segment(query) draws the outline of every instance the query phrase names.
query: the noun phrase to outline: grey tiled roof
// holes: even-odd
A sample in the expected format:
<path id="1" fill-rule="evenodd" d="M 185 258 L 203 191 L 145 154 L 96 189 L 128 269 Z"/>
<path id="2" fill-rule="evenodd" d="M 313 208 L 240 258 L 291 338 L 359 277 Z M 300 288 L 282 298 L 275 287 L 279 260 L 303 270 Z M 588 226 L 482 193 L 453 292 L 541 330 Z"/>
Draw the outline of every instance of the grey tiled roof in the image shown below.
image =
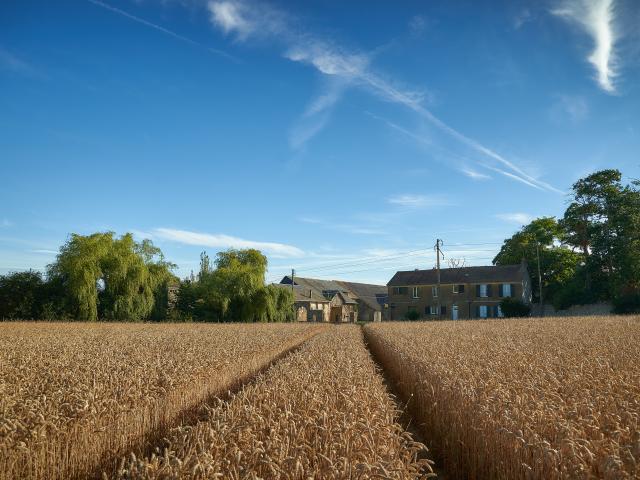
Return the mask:
<path id="1" fill-rule="evenodd" d="M 307 301 L 328 303 L 330 301 L 321 294 L 319 294 L 311 289 L 298 285 L 294 285 L 294 293 L 296 302 L 303 302 Z M 281 284 L 272 284 L 275 286 L 281 288 L 291 289 L 291 284 Z"/>
<path id="2" fill-rule="evenodd" d="M 381 311 L 381 305 L 376 298 L 380 297 L 383 298 L 387 296 L 388 292 L 387 287 L 383 285 L 366 284 L 362 283 L 341 281 L 335 281 L 355 294 L 356 298 L 367 305 L 371 309 Z"/>
<path id="3" fill-rule="evenodd" d="M 445 284 L 468 283 L 494 283 L 521 282 L 526 274 L 526 266 L 522 264 L 516 265 L 492 266 L 485 266 L 441 269 L 441 283 Z M 432 285 L 437 284 L 437 272 L 435 269 L 425 270 L 398 271 L 386 285 L 391 286 Z"/>
<path id="4" fill-rule="evenodd" d="M 387 295 L 387 286 L 366 284 L 360 283 L 339 281 L 335 280 L 324 280 L 294 276 L 295 289 L 299 287 L 307 292 L 310 290 L 316 295 L 324 298 L 331 297 L 337 293 L 342 293 L 346 303 L 358 303 L 353 299 L 360 300 L 365 303 L 373 309 L 380 310 L 380 305 L 376 299 L 376 294 Z M 281 284 L 290 285 L 291 281 L 290 276 L 286 276 L 281 280 Z"/>

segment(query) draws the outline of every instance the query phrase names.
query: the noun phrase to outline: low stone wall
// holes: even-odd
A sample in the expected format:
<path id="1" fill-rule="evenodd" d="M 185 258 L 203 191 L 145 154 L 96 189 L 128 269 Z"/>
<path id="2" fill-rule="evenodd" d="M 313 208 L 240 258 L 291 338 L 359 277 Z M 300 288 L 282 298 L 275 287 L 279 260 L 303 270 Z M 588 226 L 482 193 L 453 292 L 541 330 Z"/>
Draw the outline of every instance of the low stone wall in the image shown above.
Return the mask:
<path id="1" fill-rule="evenodd" d="M 612 311 L 612 304 L 605 302 L 581 305 L 574 305 L 564 310 L 555 310 L 553 306 L 549 304 L 544 304 L 544 316 L 602 316 L 611 315 Z M 539 305 L 535 304 L 532 307 L 532 316 L 540 316 L 540 310 Z"/>

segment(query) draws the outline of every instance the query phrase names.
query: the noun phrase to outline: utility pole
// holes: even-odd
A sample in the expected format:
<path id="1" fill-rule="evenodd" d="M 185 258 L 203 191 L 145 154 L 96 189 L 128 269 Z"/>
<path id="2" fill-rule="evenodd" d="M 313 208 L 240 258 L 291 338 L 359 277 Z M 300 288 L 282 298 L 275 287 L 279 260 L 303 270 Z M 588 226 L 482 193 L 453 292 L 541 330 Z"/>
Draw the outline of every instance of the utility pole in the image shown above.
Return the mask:
<path id="1" fill-rule="evenodd" d="M 437 313 L 439 320 L 441 315 L 440 288 L 441 283 L 440 268 L 440 262 L 442 239 L 437 239 L 434 249 L 436 252 L 436 259 L 437 281 Z"/>
<path id="2" fill-rule="evenodd" d="M 294 281 L 295 271 L 292 267 L 291 274 L 291 288 L 292 294 L 294 291 Z"/>
<path id="3" fill-rule="evenodd" d="M 545 316 L 544 315 L 543 291 L 542 281 L 540 261 L 539 248 L 539 243 L 537 240 L 536 243 L 537 263 L 538 269 L 539 291 L 540 316 L 541 317 Z"/>

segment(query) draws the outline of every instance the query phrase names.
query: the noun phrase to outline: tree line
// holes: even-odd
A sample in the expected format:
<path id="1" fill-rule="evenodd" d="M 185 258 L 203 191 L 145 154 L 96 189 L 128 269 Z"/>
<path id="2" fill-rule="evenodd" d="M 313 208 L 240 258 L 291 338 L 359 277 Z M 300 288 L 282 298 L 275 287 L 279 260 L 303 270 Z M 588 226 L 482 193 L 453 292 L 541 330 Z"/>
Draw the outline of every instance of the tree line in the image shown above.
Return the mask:
<path id="1" fill-rule="evenodd" d="M 173 272 L 177 266 L 166 260 L 160 249 L 149 240 L 136 242 L 130 233 L 117 238 L 112 231 L 84 236 L 73 234 L 60 249 L 55 262 L 48 266 L 45 274 L 33 270 L 0 276 L 0 319 L 14 319 L 140 321 L 228 321 L 261 322 L 290 321 L 294 319 L 293 293 L 287 289 L 265 285 L 267 258 L 256 250 L 230 250 L 218 253 L 213 265 L 205 252 L 202 256 L 199 274 L 181 281 Z"/>
<path id="2" fill-rule="evenodd" d="M 573 184 L 568 204 L 562 218 L 546 217 L 535 219 L 504 242 L 493 263 L 497 265 L 516 264 L 524 258 L 529 265 L 534 301 L 539 301 L 541 292 L 545 302 L 552 303 L 556 309 L 565 309 L 572 305 L 607 301 L 612 302 L 616 313 L 640 312 L 640 182 L 636 179 L 624 185 L 621 172 L 614 169 L 606 169 L 584 177 Z M 542 286 L 538 279 L 538 258 L 540 263 Z"/>

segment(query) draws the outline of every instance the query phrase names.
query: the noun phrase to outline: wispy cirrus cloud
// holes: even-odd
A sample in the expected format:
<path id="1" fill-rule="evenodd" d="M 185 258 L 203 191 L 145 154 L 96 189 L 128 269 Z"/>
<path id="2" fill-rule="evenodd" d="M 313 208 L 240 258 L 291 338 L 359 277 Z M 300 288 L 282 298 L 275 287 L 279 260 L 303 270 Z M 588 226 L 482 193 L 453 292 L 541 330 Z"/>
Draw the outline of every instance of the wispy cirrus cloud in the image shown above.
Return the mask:
<path id="1" fill-rule="evenodd" d="M 568 123 L 575 124 L 580 122 L 586 119 L 589 113 L 589 106 L 585 98 L 579 95 L 573 95 L 559 94 L 561 95 L 556 95 L 555 100 L 549 111 L 551 120 L 558 124 L 564 124 Z"/>
<path id="2" fill-rule="evenodd" d="M 387 78 L 371 68 L 371 55 L 351 50 L 294 27 L 295 22 L 286 14 L 266 4 L 239 0 L 210 0 L 208 6 L 211 16 L 212 24 L 228 35 L 235 35 L 238 41 L 244 41 L 250 38 L 267 38 L 271 41 L 283 44 L 285 58 L 312 66 L 320 73 L 329 77 L 341 79 L 345 85 L 363 88 L 384 101 L 404 106 L 451 138 L 501 166 L 509 172 L 511 177 L 517 177 L 526 184 L 542 190 L 557 191 L 554 187 L 529 175 L 511 161 L 488 147 L 453 128 L 436 116 L 424 106 L 424 92 L 418 91 L 402 86 L 396 81 Z M 298 148 L 319 132 L 327 124 L 327 118 L 320 118 L 294 137 L 291 145 Z"/>
<path id="3" fill-rule="evenodd" d="M 387 200 L 389 204 L 409 208 L 421 208 L 443 206 L 447 206 L 452 205 L 451 201 L 446 197 L 439 195 L 408 194 L 407 194 L 397 194 L 389 197 Z"/>
<path id="4" fill-rule="evenodd" d="M 14 53 L 0 46 L 0 70 L 4 70 L 30 77 L 42 77 L 43 75 L 30 63 L 19 57 Z"/>
<path id="5" fill-rule="evenodd" d="M 464 167 L 459 170 L 463 173 L 463 174 L 470 178 L 474 180 L 480 180 L 478 181 L 488 180 L 492 178 L 491 176 L 477 171 L 467 167 Z"/>
<path id="6" fill-rule="evenodd" d="M 579 27 L 593 39 L 594 48 L 587 58 L 588 62 L 595 68 L 597 82 L 603 90 L 609 93 L 615 93 L 615 79 L 618 74 L 618 64 L 615 51 L 615 45 L 619 36 L 615 27 L 616 13 L 614 0 L 563 0 L 557 8 L 552 9 L 551 13 Z"/>
<path id="7" fill-rule="evenodd" d="M 230 248 L 254 248 L 262 251 L 275 257 L 301 257 L 305 253 L 300 249 L 291 245 L 280 243 L 248 240 L 223 234 L 211 234 L 178 229 L 164 228 L 158 228 L 152 231 L 153 238 L 157 238 L 183 244 L 223 249 Z"/>
<path id="8" fill-rule="evenodd" d="M 520 225 L 525 225 L 531 222 L 535 217 L 535 216 L 526 213 L 518 212 L 516 213 L 506 213 L 496 214 L 495 217 L 499 219 L 510 223 L 514 223 Z"/>
<path id="9" fill-rule="evenodd" d="M 435 158 L 442 157 L 444 162 L 455 168 L 474 180 L 489 179 L 492 178 L 488 175 L 470 170 L 467 165 L 472 162 L 470 158 L 445 148 L 431 140 L 428 136 L 418 133 L 413 132 L 388 120 L 369 113 L 370 116 L 384 122 L 391 128 L 414 140 L 419 144 L 427 147 L 440 153 Z M 564 192 L 526 173 L 510 162 L 505 160 L 505 162 L 499 163 L 489 164 L 484 161 L 476 161 L 475 163 L 483 168 L 487 169 L 500 174 L 508 178 L 539 190 L 546 190 L 561 194 L 564 194 Z"/>
<path id="10" fill-rule="evenodd" d="M 221 50 L 209 47 L 192 39 L 161 26 L 129 13 L 102 1 L 98 0 L 86 0 L 95 5 L 127 18 L 138 23 L 161 32 L 178 40 L 204 49 L 210 53 L 228 58 L 229 59 L 237 62 L 239 60 L 228 53 Z"/>

